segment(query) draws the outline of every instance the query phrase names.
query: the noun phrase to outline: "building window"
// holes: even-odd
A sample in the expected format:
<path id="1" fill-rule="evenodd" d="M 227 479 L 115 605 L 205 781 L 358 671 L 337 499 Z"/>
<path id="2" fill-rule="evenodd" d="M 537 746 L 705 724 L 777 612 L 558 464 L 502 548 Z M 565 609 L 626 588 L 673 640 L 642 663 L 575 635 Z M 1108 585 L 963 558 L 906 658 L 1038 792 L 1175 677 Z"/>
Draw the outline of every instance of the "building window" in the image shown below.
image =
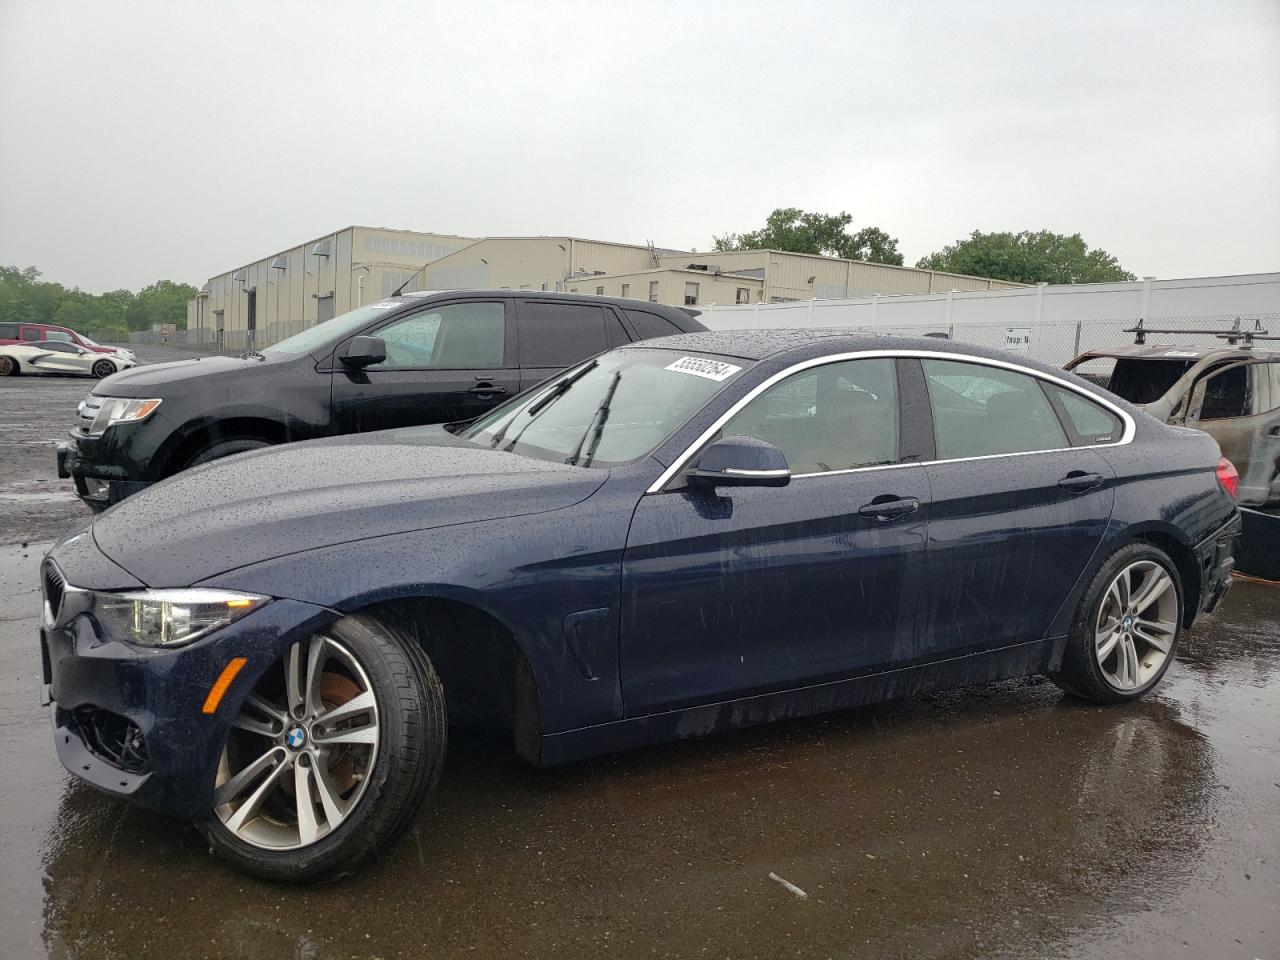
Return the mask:
<path id="1" fill-rule="evenodd" d="M 600 296 L 604 296 L 604 286 L 600 285 L 601 286 L 596 286 L 595 290 L 595 294 Z"/>
<path id="2" fill-rule="evenodd" d="M 621 286 L 621 298 L 629 298 L 630 292 L 630 283 L 622 283 Z"/>
<path id="3" fill-rule="evenodd" d="M 736 288 L 736 298 L 735 302 L 738 304 L 747 304 L 750 300 L 750 293 L 749 288 Z"/>
<path id="4" fill-rule="evenodd" d="M 695 282 L 687 282 L 685 286 L 684 303 L 687 306 L 697 305 L 698 301 L 699 288 L 699 284 Z"/>
<path id="5" fill-rule="evenodd" d="M 649 282 L 649 294 L 648 296 L 649 302 L 658 302 L 659 298 L 659 281 L 654 280 Z"/>

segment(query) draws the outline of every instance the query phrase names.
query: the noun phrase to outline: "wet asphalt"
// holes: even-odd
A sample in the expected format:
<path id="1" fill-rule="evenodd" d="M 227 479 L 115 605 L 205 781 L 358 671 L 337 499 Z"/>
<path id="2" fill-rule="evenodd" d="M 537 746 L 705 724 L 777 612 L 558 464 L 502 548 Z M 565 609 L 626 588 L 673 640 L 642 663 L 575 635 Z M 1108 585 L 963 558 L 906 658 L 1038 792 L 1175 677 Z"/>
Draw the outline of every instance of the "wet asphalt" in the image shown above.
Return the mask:
<path id="1" fill-rule="evenodd" d="M 1126 707 L 1097 708 L 1071 700 L 1043 681 L 1011 682 L 647 749 L 540 772 L 523 764 L 503 737 L 456 732 L 441 787 L 408 836 L 359 876 L 307 889 L 270 885 L 240 876 L 213 858 L 195 828 L 142 811 L 77 784 L 58 766 L 39 690 L 37 566 L 47 543 L 84 517 L 62 481 L 52 480 L 51 440 L 63 434 L 89 381 L 0 381 L 0 863 L 0 959 L 234 957 L 309 960 L 356 957 L 597 956 L 967 958 L 1280 958 L 1280 586 L 1243 581 L 1182 640 L 1178 658 L 1156 695 Z M 805 892 L 804 899 L 769 877 L 772 873 Z"/>

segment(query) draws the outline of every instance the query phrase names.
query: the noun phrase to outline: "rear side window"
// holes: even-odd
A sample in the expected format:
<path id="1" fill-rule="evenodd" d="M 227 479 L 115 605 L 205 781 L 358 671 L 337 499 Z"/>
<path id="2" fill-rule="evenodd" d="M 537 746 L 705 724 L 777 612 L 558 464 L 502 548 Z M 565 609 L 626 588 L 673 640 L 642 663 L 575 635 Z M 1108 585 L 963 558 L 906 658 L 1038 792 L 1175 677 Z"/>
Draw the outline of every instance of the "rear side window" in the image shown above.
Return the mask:
<path id="1" fill-rule="evenodd" d="M 1067 436 L 1039 382 L 1030 376 L 999 368 L 954 361 L 923 359 L 922 363 L 934 419 L 937 458 L 954 459 L 1066 448 L 1070 446 Z"/>
<path id="2" fill-rule="evenodd" d="M 41 329 L 31 326 L 22 327 L 21 335 L 21 339 L 25 341 L 35 342 L 41 339 Z"/>
<path id="3" fill-rule="evenodd" d="M 520 365 L 526 368 L 548 367 L 561 368 L 609 349 L 611 345 L 610 326 L 621 327 L 616 318 L 598 306 L 586 304 L 533 303 L 522 303 L 519 329 Z M 614 343 L 627 341 L 619 329 Z"/>
<path id="4" fill-rule="evenodd" d="M 1200 420 L 1228 419 L 1248 416 L 1253 413 L 1253 396 L 1250 366 L 1239 365 L 1209 376 L 1205 382 L 1203 400 L 1200 413 Z"/>
<path id="5" fill-rule="evenodd" d="M 635 328 L 640 338 L 645 339 L 674 335 L 684 332 L 669 320 L 647 311 L 626 310 L 627 316 Z"/>
<path id="6" fill-rule="evenodd" d="M 0 323 L 0 339 L 18 339 L 18 325 L 10 323 Z"/>
<path id="7" fill-rule="evenodd" d="M 1119 418 L 1103 407 L 1073 391 L 1046 384 L 1046 388 L 1056 396 L 1078 436 L 1084 443 L 1100 443 L 1118 441 L 1122 433 L 1122 425 Z"/>

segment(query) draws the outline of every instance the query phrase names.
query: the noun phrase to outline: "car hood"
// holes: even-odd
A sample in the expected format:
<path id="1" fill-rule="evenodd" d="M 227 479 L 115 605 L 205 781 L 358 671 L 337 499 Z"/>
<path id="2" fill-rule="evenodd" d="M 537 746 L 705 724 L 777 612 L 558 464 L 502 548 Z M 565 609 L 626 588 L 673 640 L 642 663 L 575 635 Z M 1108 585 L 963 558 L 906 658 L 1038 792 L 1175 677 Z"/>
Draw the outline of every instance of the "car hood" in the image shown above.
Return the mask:
<path id="1" fill-rule="evenodd" d="M 98 517 L 91 528 L 100 551 L 134 576 L 151 587 L 187 586 L 232 569 L 301 551 L 373 537 L 560 509 L 586 499 L 603 484 L 608 471 L 579 468 L 478 447 L 435 426 L 342 437 L 287 445 L 239 455 L 189 470 L 127 499 Z"/>
<path id="2" fill-rule="evenodd" d="M 94 391 L 101 396 L 128 397 L 164 397 L 169 395 L 167 388 L 175 384 L 180 391 L 189 387 L 190 381 L 197 378 L 238 372 L 249 373 L 287 360 L 265 360 L 220 356 L 206 356 L 200 358 L 145 365 L 117 375 Z"/>

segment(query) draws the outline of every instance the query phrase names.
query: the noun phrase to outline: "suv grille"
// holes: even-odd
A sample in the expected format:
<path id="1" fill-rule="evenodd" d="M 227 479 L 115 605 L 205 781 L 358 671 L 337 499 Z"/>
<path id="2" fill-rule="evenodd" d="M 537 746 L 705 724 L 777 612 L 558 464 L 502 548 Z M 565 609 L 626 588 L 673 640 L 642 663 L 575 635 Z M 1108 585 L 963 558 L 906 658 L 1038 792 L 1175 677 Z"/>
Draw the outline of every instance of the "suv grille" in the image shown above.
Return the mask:
<path id="1" fill-rule="evenodd" d="M 65 598 L 65 588 L 66 582 L 62 574 L 51 560 L 46 560 L 43 566 L 42 580 L 46 603 L 50 622 L 56 622 Z"/>
<path id="2" fill-rule="evenodd" d="M 86 435 L 90 435 L 92 426 L 103 403 L 104 398 L 91 394 L 78 405 L 78 415 L 76 426 L 79 431 Z"/>

